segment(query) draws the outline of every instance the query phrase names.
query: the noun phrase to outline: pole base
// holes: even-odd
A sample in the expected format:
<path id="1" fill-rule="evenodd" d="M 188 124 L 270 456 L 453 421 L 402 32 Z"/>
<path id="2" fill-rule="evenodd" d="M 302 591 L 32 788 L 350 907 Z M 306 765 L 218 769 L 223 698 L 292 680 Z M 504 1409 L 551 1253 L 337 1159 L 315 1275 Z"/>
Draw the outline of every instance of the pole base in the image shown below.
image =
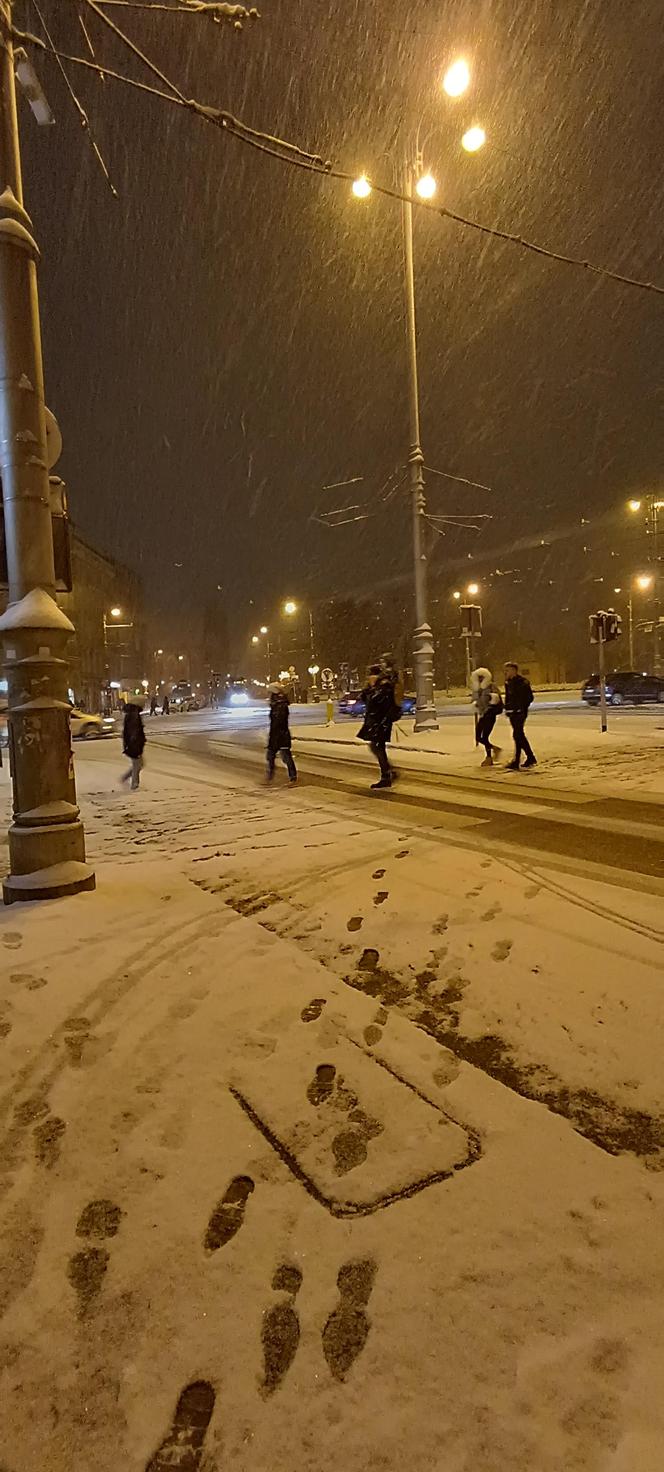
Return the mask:
<path id="1" fill-rule="evenodd" d="M 439 723 L 435 708 L 431 707 L 416 712 L 414 727 L 415 734 L 422 731 L 435 731 L 439 730 Z"/>
<path id="2" fill-rule="evenodd" d="M 94 870 L 87 864 L 75 861 L 67 861 L 28 873 L 9 875 L 2 883 L 4 905 L 21 902 L 60 898 L 95 889 L 96 881 Z"/>

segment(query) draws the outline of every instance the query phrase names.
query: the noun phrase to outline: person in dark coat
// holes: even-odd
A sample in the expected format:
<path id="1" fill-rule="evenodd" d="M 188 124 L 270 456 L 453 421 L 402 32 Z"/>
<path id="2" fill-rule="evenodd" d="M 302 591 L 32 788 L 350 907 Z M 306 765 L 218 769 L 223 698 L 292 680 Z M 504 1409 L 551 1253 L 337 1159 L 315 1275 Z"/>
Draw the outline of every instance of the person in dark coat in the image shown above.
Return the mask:
<path id="1" fill-rule="evenodd" d="M 157 714 L 158 700 L 156 691 L 152 696 L 150 702 L 150 715 L 153 716 Z"/>
<path id="2" fill-rule="evenodd" d="M 508 770 L 519 770 L 523 753 L 527 757 L 522 767 L 530 768 L 537 764 L 536 759 L 525 733 L 524 728 L 534 696 L 530 682 L 520 672 L 517 664 L 512 662 L 505 665 L 505 710 L 513 730 L 515 746 L 515 755 L 513 761 L 508 764 Z"/>
<path id="3" fill-rule="evenodd" d="M 123 729 L 123 751 L 130 758 L 131 766 L 122 778 L 123 782 L 131 781 L 131 791 L 139 789 L 140 775 L 143 764 L 143 752 L 146 740 L 141 713 L 141 707 L 135 704 L 128 703 L 126 708 Z"/>
<path id="4" fill-rule="evenodd" d="M 358 734 L 359 738 L 368 742 L 371 750 L 378 762 L 380 770 L 380 780 L 372 785 L 372 789 L 390 788 L 397 775 L 390 765 L 385 747 L 391 738 L 393 721 L 398 717 L 399 709 L 395 701 L 394 681 L 377 663 L 369 668 L 367 685 L 362 694 L 365 707 L 365 720 Z"/>
<path id="5" fill-rule="evenodd" d="M 290 782 L 294 784 L 297 780 L 297 772 L 291 749 L 292 742 L 289 724 L 289 701 L 285 690 L 280 681 L 270 686 L 269 729 L 266 758 L 267 762 L 267 781 L 273 780 L 277 755 L 278 753 L 287 769 Z"/>
<path id="6" fill-rule="evenodd" d="M 170 703 L 168 694 L 164 694 L 162 702 L 162 715 L 168 715 L 170 711 Z"/>

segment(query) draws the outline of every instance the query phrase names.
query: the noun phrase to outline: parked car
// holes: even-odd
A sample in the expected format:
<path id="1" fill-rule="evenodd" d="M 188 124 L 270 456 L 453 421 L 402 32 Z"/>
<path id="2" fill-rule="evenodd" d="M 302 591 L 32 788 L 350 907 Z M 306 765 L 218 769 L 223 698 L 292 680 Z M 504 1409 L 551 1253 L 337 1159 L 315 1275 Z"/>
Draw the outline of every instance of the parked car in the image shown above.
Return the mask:
<path id="1" fill-rule="evenodd" d="M 99 739 L 114 734 L 116 729 L 115 722 L 112 717 L 106 717 L 81 711 L 78 707 L 73 706 L 70 711 L 70 723 L 72 739 Z"/>
<path id="2" fill-rule="evenodd" d="M 72 739 L 99 739 L 116 734 L 116 724 L 112 717 L 103 717 L 99 715 L 85 712 L 76 707 L 70 707 L 70 723 Z M 0 746 L 7 747 L 8 739 L 7 710 L 0 710 Z"/>
<path id="3" fill-rule="evenodd" d="M 644 672 L 626 671 L 612 671 L 606 673 L 606 699 L 614 706 L 625 704 L 664 703 L 664 679 Z M 588 678 L 581 691 L 582 700 L 593 707 L 600 703 L 600 682 L 598 674 L 593 674 Z"/>
<path id="4" fill-rule="evenodd" d="M 363 717 L 366 712 L 361 690 L 352 690 L 339 699 L 338 706 L 339 713 L 355 717 Z M 410 715 L 415 713 L 416 699 L 415 694 L 405 694 L 402 701 L 401 706 L 403 715 Z"/>

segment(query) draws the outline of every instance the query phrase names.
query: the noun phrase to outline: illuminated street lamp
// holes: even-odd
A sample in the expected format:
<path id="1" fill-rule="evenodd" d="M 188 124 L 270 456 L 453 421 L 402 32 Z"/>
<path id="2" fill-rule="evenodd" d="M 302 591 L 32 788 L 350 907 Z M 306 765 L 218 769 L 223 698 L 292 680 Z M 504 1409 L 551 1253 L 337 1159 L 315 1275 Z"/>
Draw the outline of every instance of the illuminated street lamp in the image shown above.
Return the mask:
<path id="1" fill-rule="evenodd" d="M 632 514 L 645 513 L 646 535 L 652 539 L 650 543 L 651 552 L 648 558 L 653 567 L 652 582 L 654 607 L 653 628 L 653 657 L 654 673 L 660 676 L 662 672 L 661 639 L 661 588 L 662 584 L 659 545 L 660 514 L 664 509 L 664 501 L 659 494 L 649 492 L 639 497 L 630 498 L 626 505 Z"/>
<path id="2" fill-rule="evenodd" d="M 458 602 L 461 598 L 461 592 L 457 590 L 455 590 L 452 595 L 454 600 Z"/>
<path id="3" fill-rule="evenodd" d="M 260 639 L 258 635 L 254 635 L 252 638 L 252 645 L 256 646 L 260 643 Z"/>
<path id="4" fill-rule="evenodd" d="M 260 634 L 265 637 L 268 633 L 268 627 L 264 625 L 260 627 Z"/>
<path id="5" fill-rule="evenodd" d="M 475 582 L 470 582 L 467 587 L 467 594 L 472 597 L 478 596 L 479 592 L 479 585 Z"/>
<path id="6" fill-rule="evenodd" d="M 283 607 L 283 612 L 286 616 L 291 617 L 298 613 L 298 605 L 294 600 L 290 599 L 284 602 Z"/>
<path id="7" fill-rule="evenodd" d="M 470 70 L 468 64 L 463 58 L 459 58 L 449 66 L 442 80 L 442 88 L 450 98 L 457 98 L 464 94 L 470 84 Z"/>
<path id="8" fill-rule="evenodd" d="M 646 594 L 654 585 L 654 575 L 644 573 L 636 576 L 630 586 L 628 598 L 628 624 L 629 646 L 629 657 L 630 669 L 634 669 L 635 658 L 634 641 L 633 596 L 633 587 Z"/>
<path id="9" fill-rule="evenodd" d="M 479 151 L 484 145 L 486 141 L 486 132 L 482 127 L 475 125 L 466 131 L 463 135 L 461 140 L 462 146 L 466 152 L 473 153 Z"/>
<path id="10" fill-rule="evenodd" d="M 122 611 L 118 606 L 111 608 L 110 612 L 112 618 L 117 619 L 122 618 Z"/>
<path id="11" fill-rule="evenodd" d="M 431 173 L 426 173 L 417 180 L 416 187 L 416 191 L 420 198 L 424 200 L 428 200 L 434 197 L 437 188 L 436 181 Z"/>
<path id="12" fill-rule="evenodd" d="M 365 199 L 369 197 L 372 192 L 372 185 L 364 173 L 353 181 L 352 190 L 354 196 L 359 199 Z"/>
<path id="13" fill-rule="evenodd" d="M 415 629 L 413 639 L 413 658 L 416 692 L 415 731 L 436 730 L 438 723 L 434 700 L 433 640 L 428 611 L 426 531 L 426 507 L 424 473 L 424 456 L 421 441 L 417 349 L 413 222 L 413 204 L 416 199 L 424 201 L 432 199 L 436 191 L 436 183 L 432 174 L 424 171 L 419 132 L 414 139 L 404 136 L 399 191 L 402 201 L 405 312 L 407 340 L 409 429 L 409 447 L 408 462 L 412 520 L 414 575 Z M 442 77 L 442 87 L 449 98 L 459 98 L 470 84 L 470 68 L 465 58 L 456 58 Z M 464 146 L 468 152 L 477 151 L 485 141 L 484 131 L 476 125 L 466 131 Z M 365 199 L 371 192 L 371 186 L 365 174 L 352 185 L 354 197 Z"/>

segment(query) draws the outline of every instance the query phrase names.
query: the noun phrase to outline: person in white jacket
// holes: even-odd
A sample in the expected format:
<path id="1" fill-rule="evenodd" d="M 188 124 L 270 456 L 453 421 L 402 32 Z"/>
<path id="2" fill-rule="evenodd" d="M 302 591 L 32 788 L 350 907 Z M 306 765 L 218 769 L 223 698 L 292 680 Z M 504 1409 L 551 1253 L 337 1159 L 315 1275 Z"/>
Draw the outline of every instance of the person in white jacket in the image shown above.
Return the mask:
<path id="1" fill-rule="evenodd" d="M 491 743 L 490 739 L 497 717 L 503 710 L 503 703 L 499 689 L 493 682 L 492 672 L 488 668 L 479 667 L 471 673 L 471 697 L 476 710 L 476 745 L 483 745 L 486 755 L 481 767 L 492 767 L 494 760 L 500 753 L 501 748 Z"/>

